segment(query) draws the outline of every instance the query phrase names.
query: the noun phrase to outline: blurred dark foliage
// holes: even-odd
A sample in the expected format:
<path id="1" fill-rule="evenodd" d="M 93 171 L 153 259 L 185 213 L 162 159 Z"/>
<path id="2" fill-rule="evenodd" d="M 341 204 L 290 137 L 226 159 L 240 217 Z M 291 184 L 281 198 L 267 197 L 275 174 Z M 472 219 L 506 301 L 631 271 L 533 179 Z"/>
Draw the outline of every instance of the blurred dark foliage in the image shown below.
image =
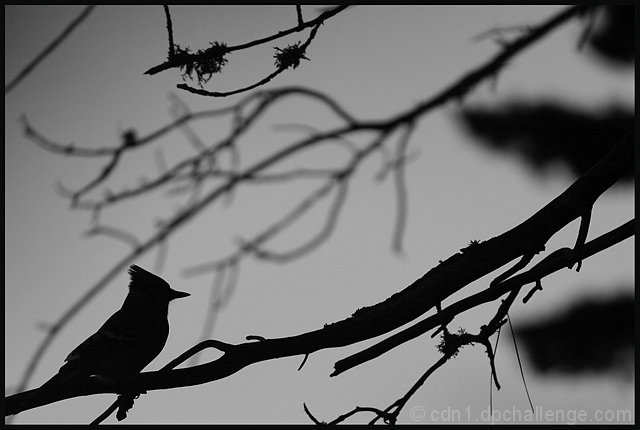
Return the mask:
<path id="1" fill-rule="evenodd" d="M 623 372 L 633 367 L 632 359 L 634 348 L 634 295 L 621 295 L 603 300 L 592 299 L 574 305 L 563 313 L 550 320 L 539 322 L 515 330 L 517 338 L 524 341 L 527 354 L 537 371 L 545 373 L 584 374 L 588 372 Z"/>
<path id="2" fill-rule="evenodd" d="M 581 176 L 605 154 L 611 145 L 634 129 L 634 108 L 617 105 L 589 107 L 588 111 L 575 106 L 570 106 L 555 100 L 540 100 L 514 99 L 496 107 L 464 106 L 459 113 L 458 118 L 468 131 L 481 141 L 496 149 L 514 151 L 535 168 L 536 172 L 542 175 L 547 173 L 546 167 L 558 162 L 568 167 L 576 177 Z M 585 36 L 589 52 L 596 53 L 597 58 L 605 59 L 607 64 L 616 67 L 634 65 L 635 9 L 633 5 L 603 5 L 596 10 L 596 15 L 584 20 L 584 32 L 581 38 Z M 634 171 L 625 172 L 623 180 L 626 184 L 632 184 Z"/>
<path id="3" fill-rule="evenodd" d="M 611 145 L 634 129 L 634 112 L 615 105 L 595 113 L 583 111 L 551 101 L 542 101 L 534 102 L 524 99 L 510 101 L 493 108 L 474 107 L 464 108 L 459 112 L 459 117 L 466 128 L 483 142 L 497 149 L 514 151 L 520 154 L 541 173 L 545 173 L 545 167 L 555 161 L 559 161 L 569 167 L 574 175 L 581 176 L 605 154 Z M 623 180 L 629 184 L 633 178 L 633 170 L 625 173 Z"/>
<path id="4" fill-rule="evenodd" d="M 588 45 L 597 56 L 606 61 L 612 66 L 632 66 L 634 63 L 635 53 L 634 38 L 635 32 L 634 9 L 634 5 L 610 5 L 602 8 L 600 19 L 589 38 Z"/>

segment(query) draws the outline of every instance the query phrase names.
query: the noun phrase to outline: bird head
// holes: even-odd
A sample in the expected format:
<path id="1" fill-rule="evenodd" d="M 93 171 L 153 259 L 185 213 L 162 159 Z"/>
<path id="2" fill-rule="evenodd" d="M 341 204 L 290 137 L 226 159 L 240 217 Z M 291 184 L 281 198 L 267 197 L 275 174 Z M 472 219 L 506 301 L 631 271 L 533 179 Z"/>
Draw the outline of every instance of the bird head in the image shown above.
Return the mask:
<path id="1" fill-rule="evenodd" d="M 147 271 L 136 265 L 131 265 L 128 271 L 131 279 L 129 285 L 130 292 L 137 292 L 144 293 L 146 296 L 153 297 L 160 301 L 164 301 L 168 302 L 174 299 L 190 296 L 190 294 L 172 289 L 168 283 L 158 276 Z"/>

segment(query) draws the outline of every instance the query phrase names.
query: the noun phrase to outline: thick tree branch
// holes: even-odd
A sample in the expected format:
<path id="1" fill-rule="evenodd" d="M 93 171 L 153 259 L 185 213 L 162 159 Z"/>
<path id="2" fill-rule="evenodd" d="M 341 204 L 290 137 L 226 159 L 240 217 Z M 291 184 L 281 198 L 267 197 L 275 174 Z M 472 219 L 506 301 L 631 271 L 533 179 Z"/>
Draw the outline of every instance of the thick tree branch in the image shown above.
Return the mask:
<path id="1" fill-rule="evenodd" d="M 499 241 L 492 239 L 452 257 L 403 291 L 378 304 L 356 311 L 352 317 L 339 323 L 339 327 L 329 330 L 335 343 L 314 342 L 313 348 L 306 346 L 300 348 L 305 355 L 318 349 L 344 345 L 377 336 L 416 318 L 446 297 L 477 278 L 525 254 L 538 252 L 549 237 L 577 216 L 569 209 L 574 193 L 588 203 L 572 202 L 583 211 L 609 186 L 614 174 L 604 173 L 583 184 L 587 189 L 574 189 L 566 198 L 569 202 L 551 202 L 549 212 L 534 215 L 541 224 L 524 224 L 504 234 Z M 79 310 L 133 260 L 160 244 L 170 235 L 219 197 L 226 195 L 242 181 L 250 179 L 289 156 L 324 141 L 343 138 L 350 133 L 365 131 L 390 133 L 397 128 L 411 123 L 434 108 L 452 99 L 463 97 L 473 87 L 481 81 L 492 76 L 511 58 L 552 29 L 584 10 L 583 6 L 570 8 L 504 48 L 503 52 L 488 63 L 474 70 L 435 96 L 389 120 L 357 122 L 347 114 L 343 118 L 348 124 L 297 142 L 241 172 L 237 172 L 203 198 L 176 214 L 136 249 L 120 261 L 56 322 L 29 364 L 21 388 L 25 387 L 34 368 L 57 333 Z M 108 149 L 107 153 L 112 157 L 115 152 L 139 146 L 181 124 L 177 121 L 145 139 L 126 140 L 121 147 Z M 259 93 L 257 97 L 265 106 L 277 98 L 288 93 L 289 89 Z M 233 114 L 236 122 L 234 129 L 246 128 L 250 124 L 239 114 L 237 105 L 223 110 Z M 71 155 L 80 155 L 73 146 L 53 145 L 54 150 Z M 397 309 L 405 310 L 409 310 L 406 315 L 398 315 Z M 194 118 L 197 114 L 190 114 L 184 121 Z"/>
<path id="2" fill-rule="evenodd" d="M 565 191 L 526 221 L 501 235 L 480 243 L 475 243 L 449 258 L 402 291 L 375 305 L 359 309 L 349 318 L 325 326 L 321 329 L 295 336 L 232 345 L 226 344 L 223 356 L 209 363 L 183 369 L 143 373 L 121 389 L 125 392 L 140 392 L 201 384 L 226 377 L 251 364 L 267 360 L 296 355 L 305 355 L 322 349 L 346 346 L 387 333 L 422 315 L 446 298 L 474 280 L 478 279 L 520 256 L 543 250 L 546 242 L 553 234 L 584 213 L 584 208 L 592 206 L 598 197 L 619 179 L 633 163 L 633 132 L 615 144 L 605 157 Z M 44 404 L 30 404 L 24 392 L 6 398 L 6 416 Z M 49 403 L 65 398 L 110 391 L 95 384 L 91 386 L 74 387 L 70 392 L 60 393 L 57 399 L 44 399 Z M 573 251 L 570 259 L 585 258 L 592 252 L 596 252 L 610 236 L 620 237 L 613 232 L 607 238 L 585 243 L 578 257 Z M 512 284 L 523 281 L 516 275 L 487 290 L 491 294 L 500 296 L 513 288 Z M 345 371 L 337 365 L 333 375 Z"/>
<path id="3" fill-rule="evenodd" d="M 543 277 L 572 265 L 576 260 L 574 252 L 569 248 L 562 248 L 552 253 L 526 272 L 516 275 L 494 287 L 492 287 L 465 298 L 445 308 L 410 327 L 364 350 L 335 363 L 332 377 L 375 358 L 386 352 L 437 327 L 450 322 L 456 315 L 480 305 L 496 300 L 510 291 L 531 283 L 538 283 Z M 583 249 L 583 257 L 587 258 L 628 238 L 635 234 L 635 220 L 631 220 L 621 226 L 587 243 Z"/>

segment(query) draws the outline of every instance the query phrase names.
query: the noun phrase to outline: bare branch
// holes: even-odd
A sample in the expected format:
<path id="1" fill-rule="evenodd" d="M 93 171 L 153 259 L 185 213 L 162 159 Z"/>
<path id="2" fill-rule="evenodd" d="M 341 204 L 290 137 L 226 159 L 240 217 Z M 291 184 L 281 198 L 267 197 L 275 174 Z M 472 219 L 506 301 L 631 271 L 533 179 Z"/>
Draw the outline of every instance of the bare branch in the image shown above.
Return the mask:
<path id="1" fill-rule="evenodd" d="M 405 394 L 405 395 L 393 403 L 369 423 L 374 425 L 379 418 L 382 418 L 386 424 L 395 424 L 400 413 L 408 401 L 435 371 L 446 363 L 450 358 L 455 357 L 462 346 L 475 343 L 482 343 L 485 347 L 489 360 L 493 379 L 498 389 L 500 389 L 494 362 L 495 357 L 489 339 L 493 332 L 498 331 L 504 322 L 503 317 L 517 295 L 519 288 L 511 292 L 509 298 L 503 302 L 498 311 L 489 325 L 482 326 L 479 334 L 475 335 L 470 334 L 461 329 L 457 334 L 451 334 L 445 327 L 442 336 L 442 341 L 438 348 L 444 355 L 423 374 Z M 342 421 L 344 416 L 348 416 L 355 412 L 355 410 L 350 413 L 342 416 L 331 422 L 336 423 Z M 378 409 L 372 408 L 375 412 Z M 355 409 L 363 409 L 359 407 Z"/>
<path id="2" fill-rule="evenodd" d="M 523 303 L 527 303 L 531 298 L 536 291 L 542 291 L 542 287 L 541 280 L 536 280 L 535 285 L 535 287 L 531 289 L 523 299 Z"/>
<path id="3" fill-rule="evenodd" d="M 616 144 L 604 158 L 563 193 L 525 222 L 498 237 L 478 244 L 467 252 L 453 256 L 427 273 L 423 278 L 379 304 L 358 310 L 349 318 L 316 331 L 290 338 L 271 339 L 258 343 L 262 349 L 246 351 L 252 362 L 283 356 L 306 354 L 322 348 L 342 346 L 380 335 L 407 323 L 468 283 L 489 273 L 512 259 L 514 254 L 526 254 L 528 249 L 540 247 L 537 243 L 530 244 L 530 237 L 539 238 L 544 242 L 555 232 L 579 216 L 582 206 L 589 205 L 621 176 L 627 165 L 633 162 L 633 133 Z M 497 299 L 506 292 L 535 281 L 566 266 L 577 258 L 571 252 L 558 257 L 554 254 L 552 259 L 542 261 L 528 271 L 514 276 L 493 287 L 462 300 L 433 316 L 385 340 L 382 349 L 379 344 L 335 365 L 334 376 L 353 366 L 379 355 L 390 348 L 389 343 L 402 343 L 436 326 L 449 314 L 455 314 L 485 302 Z M 221 378 L 239 370 L 248 362 L 244 352 L 240 357 L 222 358 L 202 367 L 174 371 L 173 375 L 154 376 L 157 372 L 144 373 L 139 377 L 144 389 L 157 389 L 188 385 Z M 39 360 L 59 330 L 83 305 L 129 265 L 134 258 L 141 255 L 167 234 L 168 229 L 174 229 L 195 214 L 194 209 L 169 223 L 165 230 L 144 243 L 137 251 L 124 258 L 91 289 L 54 325 L 32 359 L 23 380 L 27 382 Z M 580 255 L 584 259 L 633 235 L 635 226 L 632 220 L 622 226 L 585 244 Z M 24 393 L 4 398 L 12 401 L 5 413 L 14 414 Z M 77 396 L 96 391 L 97 387 L 84 387 Z M 262 162 L 252 168 L 256 170 L 270 163 Z M 237 351 L 243 351 L 252 344 L 242 344 Z M 384 312 L 391 305 L 396 312 Z M 218 189 L 209 199 L 223 191 Z M 431 283 L 441 287 L 428 288 Z"/>
<path id="4" fill-rule="evenodd" d="M 224 306 L 225 302 L 223 300 L 226 277 L 226 273 L 228 269 L 228 265 L 219 269 L 214 275 L 214 283 L 211 289 L 209 305 L 205 322 L 200 336 L 200 340 L 203 341 L 209 338 L 213 332 L 220 309 Z M 191 366 L 197 364 L 197 359 L 195 354 L 189 363 Z"/>
<path id="5" fill-rule="evenodd" d="M 205 365 L 163 373 L 149 372 L 143 374 L 127 388 L 135 390 L 158 389 L 202 383 L 225 377 L 252 363 L 283 356 L 308 354 L 319 349 L 342 346 L 387 333 L 420 316 L 469 283 L 519 257 L 531 255 L 542 250 L 546 242 L 554 233 L 577 217 L 585 217 L 585 210 L 618 179 L 621 170 L 633 161 L 633 138 L 631 133 L 596 166 L 562 194 L 525 222 L 500 236 L 489 240 L 452 257 L 401 292 L 380 303 L 360 309 L 349 318 L 326 326 L 322 329 L 289 338 L 267 339 L 261 342 L 235 345 L 224 344 L 223 357 Z M 511 58 L 552 29 L 584 10 L 581 5 L 567 10 L 508 45 L 494 59 L 469 73 L 444 90 L 413 108 L 385 121 L 356 121 L 333 103 L 325 103 L 348 123 L 300 140 L 240 171 L 233 168 L 218 187 L 186 206 L 164 223 L 133 252 L 126 256 L 55 323 L 29 365 L 22 386 L 23 390 L 38 361 L 57 333 L 82 306 L 134 259 L 161 244 L 165 239 L 219 198 L 229 194 L 241 183 L 257 179 L 266 170 L 295 154 L 331 140 L 366 131 L 379 133 L 378 139 L 363 150 L 356 150 L 352 159 L 353 168 L 375 150 L 380 149 L 383 142 L 394 130 L 411 125 L 426 113 L 450 100 L 463 97 L 480 82 L 495 75 Z M 480 293 L 466 298 L 411 328 L 387 339 L 400 335 L 406 340 L 418 331 L 426 332 L 424 322 L 442 324 L 447 318 L 484 301 L 494 300 L 521 287 L 532 274 L 538 281 L 551 264 L 547 260 L 547 266 L 536 265 L 533 269 L 513 276 Z M 233 151 L 235 140 L 275 100 L 287 94 L 302 93 L 295 88 L 259 93 L 244 100 L 258 101 L 258 105 L 251 114 L 243 116 L 238 105 L 215 111 L 233 114 L 234 126 L 231 135 L 209 151 L 218 151 L 227 148 Z M 144 139 L 124 139 L 124 145 L 101 154 L 116 158 L 120 153 L 154 139 L 185 122 L 194 118 L 196 114 L 189 114 Z M 565 263 L 588 257 L 601 237 L 557 260 Z M 70 145 L 47 144 L 42 145 L 61 154 L 78 155 L 84 152 Z M 194 169 L 186 172 L 173 170 L 171 180 L 181 177 L 197 178 L 194 158 L 183 164 Z M 105 387 L 79 387 L 76 396 L 105 391 Z M 110 198 L 88 207 L 97 213 Z M 17 395 L 8 397 L 16 411 Z M 338 368 L 338 361 L 333 376 L 349 367 Z M 136 194 L 152 188 L 139 187 Z"/>
<path id="6" fill-rule="evenodd" d="M 411 326 L 364 350 L 336 362 L 332 376 L 337 375 L 367 361 L 374 359 L 397 346 L 423 334 L 432 329 L 450 321 L 457 315 L 477 306 L 497 299 L 511 290 L 522 287 L 527 284 L 537 282 L 542 278 L 557 271 L 568 267 L 575 259 L 574 255 L 570 248 L 563 248 L 550 254 L 528 271 L 514 276 L 506 281 L 463 299 Z M 619 227 L 587 243 L 583 249 L 584 258 L 598 253 L 634 235 L 635 231 L 635 221 L 631 220 Z"/>
<path id="7" fill-rule="evenodd" d="M 120 160 L 123 152 L 121 151 L 116 151 L 107 165 L 104 166 L 98 176 L 77 191 L 66 191 L 71 193 L 72 206 L 76 206 L 82 196 L 98 186 L 108 178 L 110 174 L 114 171 Z M 116 198 L 111 193 L 107 193 L 104 199 L 104 204 L 109 204 Z"/>
<path id="8" fill-rule="evenodd" d="M 208 341 L 195 346 L 171 362 L 163 369 L 175 367 L 206 347 L 214 347 L 224 352 L 222 357 L 204 365 L 171 371 L 146 372 L 139 375 L 126 390 L 136 392 L 198 384 L 223 378 L 238 371 L 249 364 L 279 357 L 307 354 L 320 349 L 343 346 L 378 335 L 379 320 L 390 317 L 376 312 L 360 312 L 359 316 L 354 315 L 346 320 L 327 325 L 322 329 L 291 337 L 275 339 L 266 339 L 260 342 L 232 345 L 217 341 Z M 437 314 L 442 316 L 455 308 L 455 313 L 482 303 L 478 298 L 486 301 L 495 300 L 507 291 L 517 294 L 517 290 L 533 278 L 537 279 L 563 267 L 574 258 L 570 255 L 565 258 L 556 258 L 548 263 L 544 260 L 527 272 L 515 276 L 496 286 L 462 300 Z M 58 398 L 49 398 L 37 403 L 29 403 L 28 399 L 33 390 L 5 397 L 5 416 L 17 413 L 21 411 L 66 398 L 103 392 L 111 392 L 112 388 L 108 389 L 94 385 L 80 387 L 73 393 L 58 394 Z M 633 235 L 636 224 L 633 220 L 585 244 L 583 250 L 584 259 Z M 413 298 L 406 294 L 412 290 L 411 286 L 390 298 L 412 300 L 403 307 L 400 303 L 396 304 L 396 310 L 402 315 L 414 303 Z M 458 269 L 449 263 L 448 275 L 453 275 Z M 425 380 L 437 367 L 434 366 L 423 376 Z M 509 303 L 503 303 L 501 309 L 508 310 Z M 45 348 L 52 339 L 49 335 L 45 341 Z M 448 357 L 442 356 L 440 365 L 444 363 Z M 431 270 L 425 277 L 436 275 Z M 339 362 L 332 376 L 337 375 Z M 465 308 L 469 301 L 476 302 L 470 306 Z M 471 259 L 470 253 L 461 258 Z M 391 329 L 385 322 L 386 330 Z M 428 317 L 422 324 L 433 317 Z"/>
<path id="9" fill-rule="evenodd" d="M 525 267 L 533 258 L 535 254 L 533 253 L 523 255 L 521 259 L 513 266 L 493 279 L 490 284 L 492 287 L 502 282 Z"/>
<path id="10" fill-rule="evenodd" d="M 172 22 L 169 7 L 168 5 L 163 5 L 163 7 L 166 17 L 167 24 L 166 25 L 168 34 L 169 48 L 168 53 L 169 51 L 168 58 L 171 59 L 175 56 L 174 40 L 173 37 Z"/>
<path id="11" fill-rule="evenodd" d="M 186 84 L 177 84 L 176 87 L 194 94 L 210 97 L 225 97 L 249 91 L 253 89 L 263 85 L 271 81 L 275 77 L 284 71 L 286 69 L 278 69 L 272 73 L 261 80 L 255 83 L 245 87 L 225 92 L 212 92 L 202 89 L 194 88 Z"/>
<path id="12" fill-rule="evenodd" d="M 159 242 L 158 247 L 155 264 L 154 265 L 154 272 L 159 274 L 162 270 L 167 259 L 168 249 L 168 238 L 165 237 Z"/>
<path id="13" fill-rule="evenodd" d="M 521 361 L 520 356 L 517 345 L 515 334 L 511 320 L 512 319 L 508 316 L 508 320 L 514 346 L 519 367 L 526 394 L 532 411 L 534 411 L 534 406 L 532 402 L 530 394 L 527 386 Z"/>
<path id="14" fill-rule="evenodd" d="M 279 38 L 285 37 L 293 33 L 301 31 L 306 28 L 315 26 L 322 23 L 333 16 L 339 13 L 348 7 L 347 5 L 341 5 L 324 12 L 314 19 L 303 24 L 277 33 L 273 35 L 246 43 L 234 46 L 229 46 L 225 48 L 225 52 L 230 52 L 247 49 L 256 46 L 270 42 Z M 185 65 L 185 62 L 176 61 L 175 57 L 162 64 L 152 67 L 144 73 L 148 75 L 153 75 L 162 71 L 172 68 L 180 67 Z"/>
<path id="15" fill-rule="evenodd" d="M 263 260 L 281 263 L 285 263 L 303 256 L 314 250 L 328 239 L 333 231 L 337 222 L 338 217 L 347 195 L 347 182 L 342 179 L 337 181 L 337 185 L 331 181 L 310 199 L 305 200 L 293 217 L 283 220 L 283 222 L 278 224 L 278 231 L 293 222 L 293 218 L 297 218 L 309 209 L 313 203 L 326 195 L 325 191 L 337 187 L 337 192 L 333 203 L 328 214 L 323 228 L 313 237 L 305 243 L 289 251 L 277 253 L 272 251 L 268 251 L 254 243 L 250 244 L 251 253 Z M 270 230 L 267 236 L 263 236 L 259 242 L 263 242 L 265 238 L 275 234 L 276 230 Z"/>
<path id="16" fill-rule="evenodd" d="M 88 5 L 83 10 L 54 40 L 23 69 L 19 72 L 17 76 L 7 84 L 5 84 L 5 95 L 14 88 L 31 72 L 66 39 L 75 28 L 86 19 L 90 12 L 94 9 L 96 5 Z"/>
<path id="17" fill-rule="evenodd" d="M 111 404 L 108 408 L 89 424 L 92 425 L 97 425 L 101 423 L 110 416 L 114 412 L 118 409 L 120 402 L 119 398 Z"/>
<path id="18" fill-rule="evenodd" d="M 581 219 L 578 235 L 574 247 L 575 252 L 578 257 L 576 270 L 578 273 L 582 265 L 582 261 L 580 258 L 580 254 L 587 237 L 591 218 L 592 206 L 584 209 Z"/>
<path id="19" fill-rule="evenodd" d="M 394 402 L 391 406 L 384 410 L 385 415 L 378 414 L 378 416 L 368 424 L 375 424 L 376 421 L 381 418 L 385 419 L 385 422 L 389 424 L 395 424 L 397 417 L 402 409 L 413 395 L 435 371 L 446 363 L 450 357 L 449 355 L 443 355 L 440 359 L 427 370 L 414 384 L 403 397 Z"/>
<path id="20" fill-rule="evenodd" d="M 540 39 L 545 35 L 569 20 L 589 10 L 590 6 L 577 5 L 567 9 L 545 22 L 531 29 L 528 33 L 508 44 L 492 59 L 468 73 L 430 99 L 419 104 L 413 109 L 399 115 L 396 120 L 404 123 L 410 118 L 416 118 L 450 100 L 463 100 L 466 95 L 482 81 L 495 75 L 516 55 Z"/>
<path id="21" fill-rule="evenodd" d="M 102 225 L 96 225 L 89 230 L 86 234 L 88 236 L 96 235 L 100 234 L 108 236 L 122 241 L 130 245 L 133 249 L 137 249 L 140 245 L 140 243 L 136 237 L 132 234 L 119 228 L 110 226 Z"/>
<path id="22" fill-rule="evenodd" d="M 408 206 L 407 202 L 408 198 L 408 194 L 406 189 L 406 185 L 404 169 L 404 163 L 407 145 L 410 137 L 414 129 L 414 123 L 410 122 L 406 128 L 405 131 L 397 145 L 396 160 L 398 160 L 395 164 L 395 182 L 397 201 L 396 221 L 393 236 L 393 243 L 392 248 L 397 254 L 401 254 L 403 248 L 402 243 L 407 222 Z"/>
<path id="23" fill-rule="evenodd" d="M 301 5 L 296 5 L 297 21 L 299 26 L 303 26 L 304 24 L 304 22 L 302 12 Z"/>
<path id="24" fill-rule="evenodd" d="M 296 68 L 299 63 L 300 58 L 307 59 L 303 54 L 315 36 L 322 22 L 319 22 L 312 30 L 309 37 L 305 43 L 300 46 L 296 45 L 289 47 L 289 50 L 282 50 L 275 48 L 281 52 L 276 54 L 276 65 L 277 69 L 269 75 L 257 82 L 248 86 L 225 92 L 212 92 L 201 89 L 197 89 L 185 84 L 178 84 L 176 87 L 198 95 L 213 97 L 225 97 L 245 92 L 266 84 L 278 75 L 290 67 Z M 291 57 L 293 53 L 293 58 L 287 61 L 280 60 L 282 58 Z"/>
<path id="25" fill-rule="evenodd" d="M 195 168 L 204 160 L 214 160 L 217 154 L 225 149 L 231 151 L 233 165 L 238 163 L 238 156 L 234 142 L 278 100 L 286 96 L 301 95 L 322 103 L 339 117 L 351 124 L 354 131 L 362 128 L 355 125 L 353 117 L 334 101 L 323 93 L 303 88 L 292 87 L 279 90 L 256 93 L 242 100 L 234 106 L 228 108 L 191 113 L 183 105 L 179 108 L 187 113 L 167 126 L 161 128 L 145 137 L 125 141 L 122 146 L 115 148 L 104 148 L 92 149 L 78 148 L 72 145 L 63 145 L 51 142 L 38 133 L 24 118 L 25 131 L 30 138 L 46 149 L 67 155 L 90 156 L 107 156 L 112 158 L 100 174 L 79 190 L 75 192 L 61 188 L 65 196 L 72 198 L 73 207 L 95 211 L 114 204 L 126 199 L 135 197 L 184 178 L 190 180 L 194 178 Z M 85 201 L 81 200 L 84 195 L 105 181 L 114 170 L 120 158 L 126 151 L 157 139 L 174 128 L 181 128 L 189 121 L 209 116 L 234 115 L 234 126 L 226 137 L 191 158 L 187 158 L 170 169 L 165 169 L 161 176 L 117 193 L 108 193 L 102 201 Z M 256 106 L 238 117 L 240 111 L 253 101 L 257 101 Z M 333 135 L 337 139 L 345 139 L 340 135 Z M 180 175 L 189 171 L 185 176 Z"/>
<path id="26" fill-rule="evenodd" d="M 187 139 L 192 145 L 197 153 L 205 152 L 207 147 L 197 134 L 193 130 L 185 121 L 180 128 Z M 191 113 L 185 102 L 175 93 L 170 93 L 169 96 L 172 102 L 172 109 L 171 109 L 175 119 L 176 119 L 183 115 L 188 115 Z"/>
<path id="27" fill-rule="evenodd" d="M 473 37 L 471 41 L 478 42 L 487 38 L 492 38 L 497 41 L 497 43 L 503 46 L 507 43 L 505 37 L 504 39 L 504 34 L 509 33 L 515 33 L 519 36 L 528 33 L 533 29 L 528 25 L 515 25 L 517 26 L 499 27 L 490 29 L 483 32 Z"/>

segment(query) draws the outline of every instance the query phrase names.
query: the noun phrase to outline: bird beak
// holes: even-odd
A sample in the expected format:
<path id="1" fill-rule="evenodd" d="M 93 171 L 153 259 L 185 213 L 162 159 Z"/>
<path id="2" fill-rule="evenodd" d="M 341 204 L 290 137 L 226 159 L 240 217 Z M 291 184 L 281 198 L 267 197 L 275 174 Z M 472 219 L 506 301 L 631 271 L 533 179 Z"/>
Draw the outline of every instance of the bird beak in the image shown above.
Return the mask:
<path id="1" fill-rule="evenodd" d="M 169 293 L 170 300 L 186 297 L 191 295 L 190 294 L 185 292 L 178 291 L 176 290 L 171 289 L 170 288 Z"/>

